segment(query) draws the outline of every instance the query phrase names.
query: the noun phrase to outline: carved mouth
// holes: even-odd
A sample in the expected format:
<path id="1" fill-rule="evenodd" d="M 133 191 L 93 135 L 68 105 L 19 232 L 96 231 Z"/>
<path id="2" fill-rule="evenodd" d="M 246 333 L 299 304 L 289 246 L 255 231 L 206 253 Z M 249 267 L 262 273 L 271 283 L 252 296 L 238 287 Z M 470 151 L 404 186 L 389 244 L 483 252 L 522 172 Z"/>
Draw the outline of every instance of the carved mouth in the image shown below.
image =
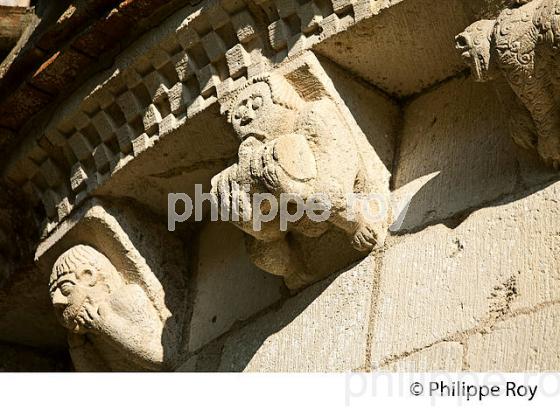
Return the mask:
<path id="1" fill-rule="evenodd" d="M 251 118 L 249 118 L 245 117 L 240 120 L 240 124 L 241 126 L 245 126 L 251 123 L 253 119 Z"/>

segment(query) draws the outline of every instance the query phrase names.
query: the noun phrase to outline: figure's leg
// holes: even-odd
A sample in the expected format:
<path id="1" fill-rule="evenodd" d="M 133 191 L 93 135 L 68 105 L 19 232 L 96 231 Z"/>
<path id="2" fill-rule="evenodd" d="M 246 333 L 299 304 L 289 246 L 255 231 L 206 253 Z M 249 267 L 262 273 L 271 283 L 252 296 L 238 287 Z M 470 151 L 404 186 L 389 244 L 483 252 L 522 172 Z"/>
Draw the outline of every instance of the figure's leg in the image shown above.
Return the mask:
<path id="1" fill-rule="evenodd" d="M 350 197 L 344 199 L 344 205 L 339 198 L 334 204 L 332 215 L 330 220 L 334 225 L 343 230 L 350 236 L 352 245 L 356 250 L 364 252 L 383 246 L 386 238 L 391 209 L 388 199 L 380 194 L 356 194 Z"/>
<path id="2" fill-rule="evenodd" d="M 283 277 L 287 287 L 290 289 L 297 289 L 312 282 L 309 276 L 305 265 L 301 256 L 293 247 L 286 238 L 271 242 L 260 241 L 250 236 L 246 236 L 246 246 L 249 257 L 254 264 L 261 269 L 272 274 Z"/>

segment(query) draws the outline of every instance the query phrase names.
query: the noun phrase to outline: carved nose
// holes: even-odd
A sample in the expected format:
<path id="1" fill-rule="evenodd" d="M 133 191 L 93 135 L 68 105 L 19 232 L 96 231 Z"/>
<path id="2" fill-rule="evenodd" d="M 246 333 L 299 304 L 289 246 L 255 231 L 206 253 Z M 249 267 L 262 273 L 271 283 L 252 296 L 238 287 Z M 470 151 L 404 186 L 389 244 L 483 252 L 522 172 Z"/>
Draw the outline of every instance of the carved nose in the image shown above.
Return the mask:
<path id="1" fill-rule="evenodd" d="M 465 33 L 461 33 L 455 37 L 456 48 L 461 51 L 467 51 L 470 47 L 470 43 L 468 35 Z"/>
<path id="2" fill-rule="evenodd" d="M 243 116 L 240 122 L 240 125 L 243 126 L 247 125 L 253 121 L 255 117 L 254 111 L 251 109 L 250 109 L 246 111 L 246 112 Z"/>
<path id="3" fill-rule="evenodd" d="M 57 289 L 52 297 L 52 301 L 53 305 L 56 309 L 63 309 L 68 305 L 68 301 L 66 297 Z"/>

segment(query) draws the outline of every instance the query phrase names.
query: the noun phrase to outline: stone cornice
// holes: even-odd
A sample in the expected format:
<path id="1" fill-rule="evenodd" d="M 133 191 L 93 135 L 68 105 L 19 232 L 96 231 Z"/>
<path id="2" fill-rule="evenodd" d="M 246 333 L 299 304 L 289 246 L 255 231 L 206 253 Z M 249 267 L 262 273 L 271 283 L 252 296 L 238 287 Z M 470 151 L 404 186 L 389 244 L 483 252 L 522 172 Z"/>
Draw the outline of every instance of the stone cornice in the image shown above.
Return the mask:
<path id="1" fill-rule="evenodd" d="M 323 2 L 311 1 L 302 5 L 295 1 L 248 3 L 240 1 L 216 1 L 187 16 L 188 9 L 180 10 L 156 29 L 149 32 L 118 57 L 113 69 L 91 80 L 65 102 L 43 133 L 20 149 L 16 160 L 12 160 L 5 172 L 8 179 L 22 186 L 31 199 L 42 201 L 48 221 L 47 231 L 51 230 L 93 191 L 135 157 L 166 135 L 240 85 L 249 77 L 259 74 L 367 17 L 396 2 L 386 1 L 358 1 L 343 0 Z"/>

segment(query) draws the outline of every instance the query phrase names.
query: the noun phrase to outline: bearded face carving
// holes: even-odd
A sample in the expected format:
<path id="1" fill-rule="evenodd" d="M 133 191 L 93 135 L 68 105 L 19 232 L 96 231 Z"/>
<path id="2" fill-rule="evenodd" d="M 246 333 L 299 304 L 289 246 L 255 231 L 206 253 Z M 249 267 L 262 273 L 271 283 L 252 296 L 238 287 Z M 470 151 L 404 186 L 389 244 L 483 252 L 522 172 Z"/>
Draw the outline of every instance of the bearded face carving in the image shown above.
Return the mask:
<path id="1" fill-rule="evenodd" d="M 515 142 L 524 148 L 537 151 L 544 161 L 556 169 L 560 169 L 560 113 L 557 102 L 560 97 L 560 81 L 558 75 L 560 56 L 557 50 L 560 44 L 560 0 L 515 1 L 512 7 L 504 10 L 496 20 L 484 20 L 474 23 L 456 38 L 458 49 L 471 67 L 474 78 L 480 82 L 494 79 L 501 75 L 507 82 L 514 94 L 516 99 L 514 106 L 510 108 L 511 115 L 510 128 L 511 134 Z"/>
<path id="2" fill-rule="evenodd" d="M 157 370 L 163 367 L 163 352 L 161 341 L 163 325 L 154 307 L 143 290 L 138 285 L 126 283 L 123 277 L 105 256 L 90 246 L 77 245 L 62 254 L 55 263 L 51 275 L 49 289 L 56 316 L 64 327 L 68 329 L 71 354 L 77 370 L 114 370 L 118 371 L 137 370 Z"/>
<path id="3" fill-rule="evenodd" d="M 307 274 L 305 264 L 298 252 L 289 243 L 287 236 L 291 231 L 307 237 L 319 237 L 334 225 L 349 235 L 349 242 L 359 251 L 368 251 L 383 245 L 388 225 L 388 215 L 374 221 L 369 220 L 359 211 L 352 214 L 348 208 L 348 194 L 367 192 L 386 193 L 387 188 L 373 188 L 376 184 L 366 170 L 365 162 L 350 129 L 336 104 L 328 98 L 312 101 L 304 101 L 289 82 L 279 75 L 270 75 L 250 80 L 248 86 L 240 91 L 230 100 L 227 111 L 229 120 L 241 142 L 238 153 L 238 162 L 214 177 L 212 181 L 213 191 L 222 203 L 231 203 L 233 187 L 246 186 L 248 194 L 269 193 L 279 200 L 282 194 L 294 195 L 304 201 L 312 197 L 328 199 L 320 205 L 330 209 L 330 216 L 327 221 L 315 222 L 305 216 L 289 224 L 286 229 L 281 229 L 278 217 L 264 223 L 255 231 L 251 218 L 233 223 L 250 235 L 248 246 L 253 261 L 264 270 L 284 277 L 289 288 L 298 288 L 315 280 L 312 274 Z M 242 202 L 242 212 L 255 216 L 249 199 Z M 267 214 L 271 209 L 265 204 L 260 211 Z"/>

